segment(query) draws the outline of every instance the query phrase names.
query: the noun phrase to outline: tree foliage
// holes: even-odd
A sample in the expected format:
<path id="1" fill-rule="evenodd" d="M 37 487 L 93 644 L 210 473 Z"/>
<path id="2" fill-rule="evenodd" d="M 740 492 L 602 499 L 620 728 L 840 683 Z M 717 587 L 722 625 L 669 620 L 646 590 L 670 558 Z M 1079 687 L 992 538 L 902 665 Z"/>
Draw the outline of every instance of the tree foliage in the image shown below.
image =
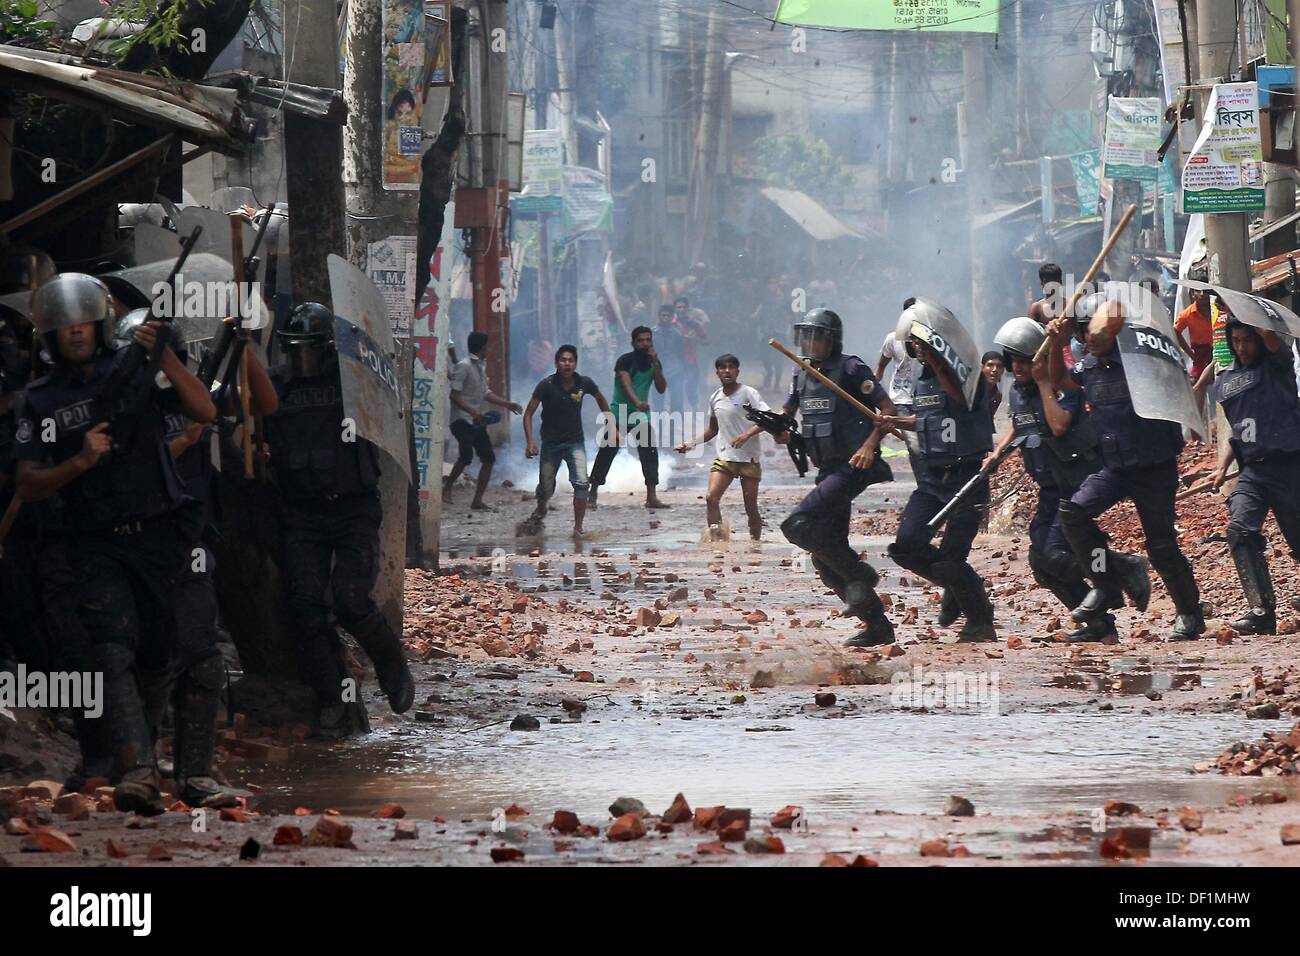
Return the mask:
<path id="1" fill-rule="evenodd" d="M 41 17 L 37 0 L 0 0 L 0 43 L 25 45 L 35 41 L 43 41 L 58 23 Z"/>
<path id="2" fill-rule="evenodd" d="M 824 140 L 806 138 L 795 133 L 760 138 L 753 144 L 753 165 L 757 172 L 769 185 L 797 189 L 833 205 L 841 204 L 848 193 L 857 186 L 856 177 L 844 169 L 842 161 Z"/>

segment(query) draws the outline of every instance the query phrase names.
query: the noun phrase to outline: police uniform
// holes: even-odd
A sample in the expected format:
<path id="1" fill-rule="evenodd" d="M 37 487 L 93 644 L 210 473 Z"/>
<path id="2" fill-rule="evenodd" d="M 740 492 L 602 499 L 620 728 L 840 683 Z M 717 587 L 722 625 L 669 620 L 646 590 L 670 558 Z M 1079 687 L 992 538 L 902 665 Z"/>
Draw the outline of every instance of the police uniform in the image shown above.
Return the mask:
<path id="1" fill-rule="evenodd" d="M 1249 607 L 1247 615 L 1233 624 L 1243 633 L 1272 633 L 1276 630 L 1274 593 L 1265 553 L 1265 540 L 1261 531 L 1271 509 L 1293 558 L 1300 558 L 1300 402 L 1290 348 L 1283 346 L 1270 353 L 1261 341 L 1262 358 L 1249 368 L 1237 362 L 1217 377 L 1214 394 L 1233 430 L 1229 442 L 1239 466 L 1238 482 L 1228 501 L 1230 519 L 1227 533 L 1233 557 Z"/>
<path id="2" fill-rule="evenodd" d="M 163 421 L 156 388 L 146 366 L 137 371 L 126 390 L 129 404 L 119 406 L 109 428 L 115 445 L 96 465 L 60 490 L 65 525 L 52 560 L 76 581 L 76 611 L 87 646 L 85 667 L 104 674 L 105 716 L 118 773 L 122 778 L 156 780 L 155 744 L 146 702 L 165 694 L 170 678 L 174 641 L 170 605 L 171 590 L 183 560 L 174 512 L 186 499 L 163 436 Z M 78 370 L 62 364 L 28 386 L 15 429 L 16 459 L 56 466 L 81 452 L 85 433 L 100 420 L 99 398 L 120 357 L 103 351 L 95 358 L 89 381 Z"/>
<path id="3" fill-rule="evenodd" d="M 798 406 L 801 430 L 810 460 L 818 469 L 816 485 L 780 526 L 789 542 L 808 551 L 819 578 L 850 606 L 847 611 L 892 637 L 892 630 L 874 588 L 879 576 L 849 544 L 849 531 L 853 500 L 872 484 L 893 480 L 891 469 L 879 454 L 868 469 L 856 469 L 848 462 L 874 431 L 873 421 L 814 376 L 797 373 L 786 407 Z M 888 396 L 861 358 L 840 353 L 821 363 L 818 370 L 867 405 L 876 406 Z"/>
<path id="4" fill-rule="evenodd" d="M 1177 544 L 1175 500 L 1178 487 L 1177 458 L 1184 444 L 1180 426 L 1170 421 L 1142 418 L 1134 411 L 1118 345 L 1103 359 L 1088 353 L 1072 371 L 1091 407 L 1091 421 L 1097 433 L 1103 468 L 1091 475 L 1060 509 L 1063 531 L 1082 567 L 1093 580 L 1094 589 L 1072 616 L 1078 621 L 1100 610 L 1122 606 L 1125 592 L 1144 611 L 1150 595 L 1145 560 L 1108 549 L 1108 538 L 1095 519 L 1124 498 L 1132 499 L 1144 532 L 1148 557 L 1166 584 L 1179 616 L 1173 635 L 1175 639 L 1192 638 L 1204 630 L 1197 587 L 1190 565 Z"/>
<path id="5" fill-rule="evenodd" d="M 972 408 L 963 400 L 950 398 L 934 371 L 924 363 L 915 383 L 913 402 L 920 468 L 916 476 L 917 486 L 903 511 L 894 543 L 887 549 L 895 563 L 944 587 L 966 618 L 968 629 L 963 632 L 980 640 L 992 638 L 981 632 L 992 627 L 993 613 L 980 576 L 966 561 L 981 522 L 980 508 L 989 498 L 988 482 L 981 482 L 947 518 L 940 547 L 933 546 L 934 531 L 927 524 L 980 469 L 986 454 L 993 449 L 993 418 L 991 408 L 991 390 L 980 374 Z"/>
<path id="6" fill-rule="evenodd" d="M 297 632 L 300 663 L 322 706 L 322 730 L 329 732 L 348 708 L 341 703 L 342 682 L 347 676 L 339 641 L 330 619 L 330 611 L 372 659 L 394 707 L 393 690 L 401 674 L 409 681 L 402 646 L 370 595 L 379 569 L 379 534 L 382 512 L 378 488 L 380 470 L 377 448 L 365 439 L 345 440 L 343 397 L 337 356 L 332 356 L 319 375 L 295 376 L 282 367 L 270 374 L 279 399 L 279 411 L 265 419 L 274 480 L 281 497 L 285 547 L 283 562 L 288 588 L 288 601 Z M 332 605 L 326 598 L 327 587 L 332 592 Z"/>
<path id="7" fill-rule="evenodd" d="M 36 669 L 48 669 L 47 649 L 40 629 L 39 583 L 35 575 L 36 555 L 40 530 L 39 508 L 29 504 L 21 507 L 3 545 L 3 553 L 0 557 L 0 661 L 21 660 Z M 29 376 L 30 336 L 20 334 L 10 322 L 0 319 L 0 397 L 8 398 L 10 405 L 0 417 L 0 481 L 0 515 L 8 509 L 14 497 L 14 431 L 16 414 Z"/>
<path id="8" fill-rule="evenodd" d="M 1083 572 L 1062 530 L 1059 511 L 1061 500 L 1070 498 L 1088 477 L 1100 467 L 1097 437 L 1079 390 L 1071 390 L 1057 396 L 1058 404 L 1070 415 L 1071 423 L 1066 433 L 1057 438 L 1045 419 L 1042 395 L 1036 381 L 1023 384 L 1013 383 L 1009 393 L 1009 411 L 1015 436 L 1026 439 L 1020 447 L 1025 468 L 1039 487 L 1038 501 L 1029 526 L 1030 545 L 1028 559 L 1035 581 L 1054 594 L 1070 611 L 1081 603 L 1089 591 Z M 1113 632 L 1114 618 L 1109 615 L 1101 615 L 1074 636 L 1078 638 L 1103 636 Z"/>

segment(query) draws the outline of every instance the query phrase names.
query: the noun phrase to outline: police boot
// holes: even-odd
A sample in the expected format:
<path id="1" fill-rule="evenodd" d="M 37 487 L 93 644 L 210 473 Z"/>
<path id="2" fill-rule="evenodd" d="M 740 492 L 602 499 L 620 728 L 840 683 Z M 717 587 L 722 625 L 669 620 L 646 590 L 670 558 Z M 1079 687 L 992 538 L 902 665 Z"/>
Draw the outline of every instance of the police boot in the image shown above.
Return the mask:
<path id="1" fill-rule="evenodd" d="M 1231 626 L 1241 634 L 1276 634 L 1275 598 L 1268 566 L 1262 547 L 1248 542 L 1233 543 L 1232 552 L 1248 607 L 1247 613 L 1233 622 Z"/>
<path id="2" fill-rule="evenodd" d="M 1101 614 L 1083 624 L 1068 635 L 1067 640 L 1071 642 L 1099 642 L 1111 637 L 1118 638 L 1114 616 L 1109 614 Z"/>
<path id="3" fill-rule="evenodd" d="M 1170 640 L 1174 641 L 1195 639 L 1207 629 L 1200 605 L 1199 591 L 1190 564 L 1181 553 L 1175 552 L 1157 557 L 1153 554 L 1152 559 L 1174 602 L 1177 616 Z"/>
<path id="4" fill-rule="evenodd" d="M 1073 554 L 1061 551 L 1043 552 L 1031 547 L 1028 554 L 1028 560 L 1035 583 L 1050 591 L 1065 608 L 1074 609 L 1084 601 L 1090 589 Z"/>
<path id="5" fill-rule="evenodd" d="M 156 763 L 160 776 L 166 778 L 174 775 L 174 765 L 158 754 L 159 744 L 164 736 L 163 730 L 170 697 L 175 683 L 175 673 L 170 669 L 159 671 L 141 671 L 140 676 L 140 690 L 151 737 L 155 742 Z"/>
<path id="6" fill-rule="evenodd" d="M 870 647 L 892 643 L 895 638 L 894 629 L 886 614 L 880 598 L 872 588 L 879 577 L 869 566 L 863 565 L 870 574 L 860 579 L 848 582 L 845 589 L 847 596 L 855 597 L 848 610 L 860 619 L 866 626 L 846 641 L 844 646 L 861 647 Z M 865 584 L 866 595 L 861 595 Z"/>
<path id="7" fill-rule="evenodd" d="M 165 812 L 155 758 L 154 745 L 134 667 L 134 654 L 129 648 L 119 645 L 100 645 L 91 652 L 95 667 L 104 674 L 105 717 L 121 777 L 113 792 L 114 804 L 119 811 L 151 816 Z"/>
<path id="8" fill-rule="evenodd" d="M 985 592 L 983 581 L 970 565 L 964 562 L 938 562 L 932 566 L 933 580 L 951 591 L 966 619 L 956 638 L 958 642 L 983 642 L 996 640 L 993 609 Z"/>
<path id="9" fill-rule="evenodd" d="M 944 587 L 937 620 L 938 626 L 946 628 L 952 625 L 960 617 L 961 608 L 950 589 Z"/>
<path id="10" fill-rule="evenodd" d="M 414 703 L 415 685 L 405 658 L 404 649 L 400 641 L 380 612 L 376 611 L 349 630 L 373 662 L 381 689 L 388 699 L 390 707 L 394 713 L 405 713 Z"/>
<path id="11" fill-rule="evenodd" d="M 846 612 L 863 618 L 863 614 L 859 609 L 869 610 L 872 605 L 879 605 L 880 601 L 874 590 L 879 580 L 879 574 L 868 564 L 860 562 L 858 575 L 845 578 L 842 588 L 836 589 L 847 606 Z M 830 569 L 833 575 L 835 569 Z"/>
<path id="12" fill-rule="evenodd" d="M 174 764 L 179 798 L 190 806 L 216 809 L 238 806 L 241 798 L 251 798 L 251 792 L 221 786 L 212 776 L 212 768 L 216 728 L 220 705 L 220 694 L 225 678 L 225 669 L 221 656 L 212 654 L 189 666 L 178 679 L 175 707 Z"/>
<path id="13" fill-rule="evenodd" d="M 1117 563 L 1118 582 L 1137 610 L 1144 611 L 1148 608 L 1151 592 L 1151 586 L 1148 560 L 1141 556 L 1108 551 L 1108 560 Z"/>

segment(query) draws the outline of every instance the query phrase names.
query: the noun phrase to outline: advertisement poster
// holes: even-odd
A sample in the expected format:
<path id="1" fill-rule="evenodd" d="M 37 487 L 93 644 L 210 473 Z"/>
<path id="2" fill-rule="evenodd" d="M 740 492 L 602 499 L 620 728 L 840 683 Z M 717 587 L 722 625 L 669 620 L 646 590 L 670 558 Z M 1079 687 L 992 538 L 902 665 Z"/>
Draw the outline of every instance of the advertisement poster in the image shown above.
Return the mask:
<path id="1" fill-rule="evenodd" d="M 383 48 L 382 65 L 383 74 L 384 146 L 384 189 L 398 191 L 419 190 L 422 136 L 421 117 L 424 99 L 426 44 L 424 7 L 422 0 L 384 0 L 382 10 Z"/>
<path id="2" fill-rule="evenodd" d="M 870 30 L 903 30 L 930 29 L 939 31 L 997 33 L 1000 0 L 855 0 L 780 0 L 774 20 L 784 24 Z"/>
<path id="3" fill-rule="evenodd" d="M 417 239 L 413 236 L 392 236 L 369 245 L 367 272 L 383 297 L 395 338 L 410 338 L 414 309 Z"/>
<path id="4" fill-rule="evenodd" d="M 523 167 L 523 189 L 514 201 L 515 212 L 559 212 L 563 206 L 564 184 L 563 139 L 561 131 L 557 130 L 528 130 L 524 132 Z"/>
<path id="5" fill-rule="evenodd" d="M 1070 160 L 1074 177 L 1081 214 L 1092 215 L 1096 213 L 1100 186 L 1101 163 L 1099 150 L 1091 150 L 1071 155 Z"/>
<path id="6" fill-rule="evenodd" d="M 450 3 L 435 3 L 426 1 L 424 5 L 426 50 L 426 69 L 429 77 L 426 86 L 451 86 L 453 81 L 451 66 L 451 33 L 449 9 Z"/>
<path id="7" fill-rule="evenodd" d="M 1210 213 L 1261 210 L 1265 208 L 1265 196 L 1257 83 L 1215 84 L 1207 107 L 1205 124 L 1183 170 L 1183 212 L 1188 213 Z"/>
<path id="8" fill-rule="evenodd" d="M 1102 177 L 1113 180 L 1134 180 L 1144 182 L 1156 182 L 1159 163 L 1157 154 L 1162 140 L 1162 105 L 1159 97 L 1122 97 L 1110 96 L 1107 109 Z"/>

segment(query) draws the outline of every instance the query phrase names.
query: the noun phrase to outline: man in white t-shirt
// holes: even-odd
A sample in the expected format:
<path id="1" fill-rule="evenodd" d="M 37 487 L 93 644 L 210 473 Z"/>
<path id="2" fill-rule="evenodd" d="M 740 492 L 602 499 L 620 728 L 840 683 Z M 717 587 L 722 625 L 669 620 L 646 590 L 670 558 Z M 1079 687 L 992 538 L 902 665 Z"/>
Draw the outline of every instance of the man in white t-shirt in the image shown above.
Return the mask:
<path id="1" fill-rule="evenodd" d="M 716 456 L 712 465 L 706 497 L 707 518 L 711 538 L 717 539 L 721 532 L 721 498 L 734 479 L 740 480 L 750 536 L 754 541 L 761 538 L 762 523 L 758 508 L 758 490 L 761 477 L 759 426 L 748 422 L 743 405 L 747 404 L 764 411 L 770 410 L 757 390 L 738 381 L 740 363 L 735 355 L 725 354 L 715 359 L 715 370 L 721 385 L 710 397 L 710 418 L 708 428 L 698 439 L 681 443 L 675 450 L 682 454 L 699 445 L 716 438 Z"/>
<path id="2" fill-rule="evenodd" d="M 895 366 L 886 386 L 890 398 L 899 410 L 898 415 L 911 415 L 913 407 L 913 392 L 919 367 L 918 361 L 909 355 L 904 344 L 897 342 L 895 332 L 891 330 L 885 338 L 875 371 L 876 379 L 885 384 L 884 371 L 893 362 Z M 901 436 L 906 446 L 914 474 L 918 473 L 916 456 L 920 442 L 915 432 L 903 430 Z M 915 298 L 908 298 L 903 305 L 904 311 L 915 302 Z"/>

